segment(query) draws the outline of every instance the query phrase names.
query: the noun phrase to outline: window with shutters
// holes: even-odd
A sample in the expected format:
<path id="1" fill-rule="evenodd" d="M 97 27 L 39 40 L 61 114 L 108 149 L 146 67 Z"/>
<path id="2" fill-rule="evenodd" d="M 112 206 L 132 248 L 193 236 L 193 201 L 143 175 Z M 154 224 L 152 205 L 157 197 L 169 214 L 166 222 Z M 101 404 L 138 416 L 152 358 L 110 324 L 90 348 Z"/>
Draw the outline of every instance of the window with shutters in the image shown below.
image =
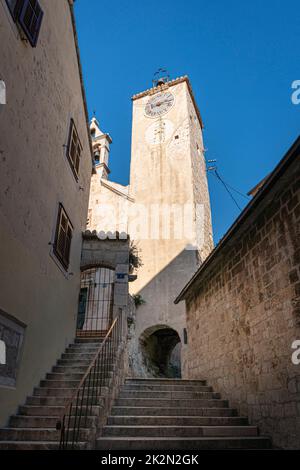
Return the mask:
<path id="1" fill-rule="evenodd" d="M 69 266 L 70 254 L 71 243 L 72 239 L 73 227 L 68 216 L 63 207 L 61 203 L 59 206 L 59 210 L 57 222 L 56 233 L 54 245 L 54 252 L 57 257 L 62 264 L 65 269 L 67 270 Z"/>
<path id="2" fill-rule="evenodd" d="M 18 17 L 18 15 L 20 11 L 20 7 L 22 6 L 22 2 L 19 0 L 6 0 L 6 3 L 14 20 L 16 21 Z"/>
<path id="3" fill-rule="evenodd" d="M 43 16 L 43 12 L 39 4 L 38 0 L 23 0 L 21 9 L 20 7 L 20 12 L 18 17 L 18 21 L 29 41 L 34 48 L 36 46 L 40 30 Z"/>
<path id="4" fill-rule="evenodd" d="M 30 43 L 34 47 L 36 46 L 42 22 L 43 16 L 43 12 L 38 1 L 39 0 L 6 0 L 6 3 L 10 11 L 14 21 L 18 22 Z"/>
<path id="5" fill-rule="evenodd" d="M 82 147 L 74 121 L 71 119 L 70 129 L 69 134 L 69 138 L 67 148 L 67 156 L 76 180 L 78 180 L 80 160 L 82 151 Z"/>

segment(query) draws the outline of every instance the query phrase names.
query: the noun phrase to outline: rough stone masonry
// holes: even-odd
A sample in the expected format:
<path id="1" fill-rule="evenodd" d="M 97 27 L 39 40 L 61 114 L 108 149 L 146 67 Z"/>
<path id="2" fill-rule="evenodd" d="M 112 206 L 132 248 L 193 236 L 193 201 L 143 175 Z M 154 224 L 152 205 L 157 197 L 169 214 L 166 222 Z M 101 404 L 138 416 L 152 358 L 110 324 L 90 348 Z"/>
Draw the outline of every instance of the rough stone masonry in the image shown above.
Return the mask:
<path id="1" fill-rule="evenodd" d="M 300 337 L 300 142 L 299 137 L 290 150 L 267 179 L 244 211 L 176 300 L 186 299 L 187 311 L 188 349 L 185 374 L 189 379 L 205 378 L 217 391 L 230 400 L 230 405 L 238 408 L 241 414 L 249 417 L 251 423 L 259 426 L 262 434 L 272 436 L 274 447 L 285 448 L 300 448 L 300 366 L 292 363 L 292 343 Z"/>

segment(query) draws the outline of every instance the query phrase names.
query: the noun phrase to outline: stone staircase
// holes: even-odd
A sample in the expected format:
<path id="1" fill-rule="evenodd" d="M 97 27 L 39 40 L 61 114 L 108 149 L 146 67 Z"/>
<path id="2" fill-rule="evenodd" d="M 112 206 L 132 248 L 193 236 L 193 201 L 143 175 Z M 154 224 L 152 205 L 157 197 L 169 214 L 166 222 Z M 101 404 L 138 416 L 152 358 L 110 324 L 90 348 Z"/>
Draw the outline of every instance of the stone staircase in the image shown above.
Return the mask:
<path id="1" fill-rule="evenodd" d="M 175 450 L 228 449 L 264 449 L 272 447 L 269 438 L 259 436 L 257 426 L 249 426 L 247 418 L 237 416 L 236 410 L 229 408 L 228 402 L 224 400 L 207 385 L 205 381 L 172 379 L 128 379 L 125 383 L 118 398 L 115 402 L 101 438 L 97 439 L 97 450 Z"/>
<path id="2" fill-rule="evenodd" d="M 53 368 L 34 390 L 32 396 L 27 397 L 26 403 L 19 407 L 18 413 L 10 418 L 8 427 L 0 429 L 0 450 L 36 450 L 57 449 L 60 437 L 60 432 L 56 430 L 56 424 L 69 398 L 71 397 L 95 355 L 101 343 L 101 338 L 77 338 L 66 350 Z M 93 407 L 93 415 L 88 417 L 86 427 L 82 429 L 78 448 L 84 448 L 88 438 L 89 430 L 97 419 L 101 404 L 101 400 L 98 407 Z M 108 376 L 112 375 L 112 364 Z"/>
<path id="3" fill-rule="evenodd" d="M 263 449 L 272 447 L 269 438 L 259 436 L 257 427 L 248 425 L 247 418 L 237 416 L 236 410 L 229 408 L 228 402 L 224 400 L 207 385 L 205 381 L 173 379 L 127 379 L 115 403 L 101 437 L 97 439 L 96 446 L 97 450 L 185 450 L 218 449 Z M 58 448 L 60 432 L 56 430 L 56 424 L 68 400 L 73 394 L 100 345 L 101 340 L 78 338 L 66 350 L 53 368 L 33 391 L 33 395 L 28 397 L 25 404 L 19 407 L 18 413 L 10 418 L 8 427 L 0 429 L 0 450 L 54 450 Z M 89 439 L 90 429 L 94 427 L 100 413 L 102 404 L 100 399 L 99 404 L 93 407 L 92 411 L 80 433 L 80 438 L 75 449 L 84 449 Z M 113 364 L 111 364 L 105 379 L 108 383 L 113 373 Z"/>

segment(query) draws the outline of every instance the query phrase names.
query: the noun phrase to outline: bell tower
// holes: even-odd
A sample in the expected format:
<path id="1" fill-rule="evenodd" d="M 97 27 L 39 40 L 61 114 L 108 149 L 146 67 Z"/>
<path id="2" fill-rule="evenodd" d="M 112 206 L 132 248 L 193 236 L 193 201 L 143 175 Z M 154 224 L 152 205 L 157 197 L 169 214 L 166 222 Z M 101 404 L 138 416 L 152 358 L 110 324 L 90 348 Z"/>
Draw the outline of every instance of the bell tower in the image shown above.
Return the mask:
<path id="1" fill-rule="evenodd" d="M 174 306 L 174 300 L 182 288 L 213 248 L 210 202 L 209 195 L 202 133 L 203 125 L 200 113 L 194 98 L 190 82 L 187 76 L 171 80 L 166 76 L 157 76 L 153 82 L 153 87 L 132 97 L 133 107 L 131 166 L 130 177 L 130 194 L 139 213 L 144 213 L 143 221 L 137 231 L 136 216 L 129 220 L 129 232 L 138 249 L 143 265 L 139 270 L 137 280 L 131 284 L 132 293 L 141 295 L 145 303 L 139 306 L 136 322 L 136 335 L 143 335 L 146 330 L 161 325 L 174 329 L 179 335 L 184 351 L 185 335 L 185 312 L 183 303 Z"/>
<path id="2" fill-rule="evenodd" d="M 90 124 L 90 130 L 92 138 L 93 147 L 95 164 L 96 171 L 100 178 L 107 179 L 110 172 L 109 167 L 109 159 L 110 145 L 112 142 L 110 135 L 102 132 L 100 128 L 99 123 L 95 117 L 93 117 Z"/>

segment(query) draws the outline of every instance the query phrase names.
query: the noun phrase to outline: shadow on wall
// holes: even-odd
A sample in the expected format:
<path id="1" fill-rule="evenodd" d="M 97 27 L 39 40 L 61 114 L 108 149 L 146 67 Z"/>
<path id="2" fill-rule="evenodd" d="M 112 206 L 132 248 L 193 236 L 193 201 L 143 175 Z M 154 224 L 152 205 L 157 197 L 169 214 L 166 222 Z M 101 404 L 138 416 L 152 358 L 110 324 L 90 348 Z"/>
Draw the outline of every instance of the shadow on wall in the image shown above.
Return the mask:
<path id="1" fill-rule="evenodd" d="M 145 366 L 149 373 L 154 377 L 181 378 L 181 341 L 177 332 L 173 329 L 165 325 L 157 325 L 144 331 L 139 340 L 142 357 Z"/>
<path id="2" fill-rule="evenodd" d="M 130 369 L 129 374 L 133 377 L 185 377 L 186 345 L 185 339 L 186 323 L 186 311 L 184 302 L 176 306 L 173 301 L 198 268 L 200 263 L 200 258 L 197 251 L 184 249 L 143 286 L 137 285 L 142 267 L 137 271 L 137 278 L 132 287 L 136 286 L 135 295 L 139 295 L 144 302 L 138 305 L 133 315 L 133 323 L 130 330 L 129 359 Z"/>

